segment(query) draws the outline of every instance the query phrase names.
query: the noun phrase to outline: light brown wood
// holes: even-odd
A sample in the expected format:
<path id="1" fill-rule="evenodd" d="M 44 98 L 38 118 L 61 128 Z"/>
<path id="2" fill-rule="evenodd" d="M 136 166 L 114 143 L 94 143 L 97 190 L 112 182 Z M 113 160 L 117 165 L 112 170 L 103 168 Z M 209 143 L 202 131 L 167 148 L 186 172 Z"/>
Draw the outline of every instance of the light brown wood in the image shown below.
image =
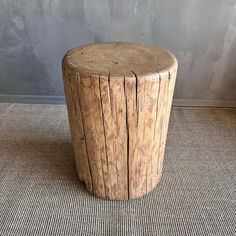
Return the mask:
<path id="1" fill-rule="evenodd" d="M 75 154 L 76 166 L 79 178 L 85 184 L 88 191 L 97 196 L 108 199 L 121 200 L 138 198 L 152 191 L 157 185 L 161 176 L 168 125 L 177 70 L 177 60 L 170 52 L 153 46 L 139 44 L 116 42 L 118 43 L 102 43 L 86 45 L 69 51 L 63 59 L 63 75 L 70 127 Z"/>

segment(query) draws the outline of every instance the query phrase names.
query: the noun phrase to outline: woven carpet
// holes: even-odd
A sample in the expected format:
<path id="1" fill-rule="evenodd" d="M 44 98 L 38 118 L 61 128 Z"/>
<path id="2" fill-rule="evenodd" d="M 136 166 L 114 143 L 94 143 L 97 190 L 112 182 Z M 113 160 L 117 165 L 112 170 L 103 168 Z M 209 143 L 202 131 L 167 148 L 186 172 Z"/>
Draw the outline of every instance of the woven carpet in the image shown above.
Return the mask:
<path id="1" fill-rule="evenodd" d="M 73 153 L 65 105 L 0 104 L 0 235 L 100 235 L 228 235 L 236 235 L 236 109 L 173 108 L 171 116 L 162 177 L 159 187 L 141 199 L 129 201 L 107 201 L 94 197 L 87 192 L 76 176 Z"/>

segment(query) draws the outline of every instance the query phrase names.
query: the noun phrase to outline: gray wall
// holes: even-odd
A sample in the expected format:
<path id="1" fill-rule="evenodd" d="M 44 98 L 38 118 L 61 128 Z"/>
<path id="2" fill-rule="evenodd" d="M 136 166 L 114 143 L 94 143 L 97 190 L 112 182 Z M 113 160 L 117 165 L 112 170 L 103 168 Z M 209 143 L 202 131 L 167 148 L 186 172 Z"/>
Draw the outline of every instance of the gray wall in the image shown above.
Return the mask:
<path id="1" fill-rule="evenodd" d="M 61 58 L 69 48 L 92 42 L 109 41 L 131 41 L 148 43 L 169 49 L 175 54 L 179 62 L 179 69 L 175 94 L 175 98 L 186 99 L 195 99 L 236 100 L 236 0 L 180 0 L 176 1 L 170 0 L 145 0 L 141 1 L 133 0 L 69 0 L 65 1 L 51 0 L 0 0 L 0 95 L 33 95 L 60 96 L 64 95 L 61 74 Z"/>

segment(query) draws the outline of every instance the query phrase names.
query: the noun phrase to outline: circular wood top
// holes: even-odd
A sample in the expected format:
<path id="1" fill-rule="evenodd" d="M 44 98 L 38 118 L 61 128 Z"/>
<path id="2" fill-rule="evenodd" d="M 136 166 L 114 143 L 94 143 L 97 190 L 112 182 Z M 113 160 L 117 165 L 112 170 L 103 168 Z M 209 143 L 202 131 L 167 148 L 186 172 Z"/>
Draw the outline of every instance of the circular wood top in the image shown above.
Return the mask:
<path id="1" fill-rule="evenodd" d="M 119 42 L 110 42 L 106 43 L 101 43 L 91 44 L 85 45 L 81 47 L 72 49 L 67 52 L 63 59 L 63 63 L 64 63 L 73 69 L 78 70 L 79 73 L 90 75 L 109 75 L 120 77 L 137 75 L 138 76 L 144 76 L 157 73 L 163 73 L 171 71 L 177 68 L 177 61 L 173 54 L 166 50 L 156 47 L 148 45 L 142 44 Z"/>

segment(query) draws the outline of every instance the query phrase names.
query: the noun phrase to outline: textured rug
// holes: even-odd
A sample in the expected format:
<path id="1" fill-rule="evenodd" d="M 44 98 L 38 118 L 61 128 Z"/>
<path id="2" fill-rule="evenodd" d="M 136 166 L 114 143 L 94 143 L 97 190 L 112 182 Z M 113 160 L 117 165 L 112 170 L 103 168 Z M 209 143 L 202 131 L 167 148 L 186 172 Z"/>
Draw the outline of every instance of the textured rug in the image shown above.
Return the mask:
<path id="1" fill-rule="evenodd" d="M 127 201 L 107 201 L 94 197 L 87 192 L 82 184 L 78 182 L 76 173 L 65 105 L 37 105 L 15 104 L 0 104 L 0 235 L 112 235 L 232 235 L 236 235 L 236 109 L 211 109 L 189 108 L 176 108 L 172 109 L 162 178 L 159 187 L 145 197 L 137 200 Z"/>

